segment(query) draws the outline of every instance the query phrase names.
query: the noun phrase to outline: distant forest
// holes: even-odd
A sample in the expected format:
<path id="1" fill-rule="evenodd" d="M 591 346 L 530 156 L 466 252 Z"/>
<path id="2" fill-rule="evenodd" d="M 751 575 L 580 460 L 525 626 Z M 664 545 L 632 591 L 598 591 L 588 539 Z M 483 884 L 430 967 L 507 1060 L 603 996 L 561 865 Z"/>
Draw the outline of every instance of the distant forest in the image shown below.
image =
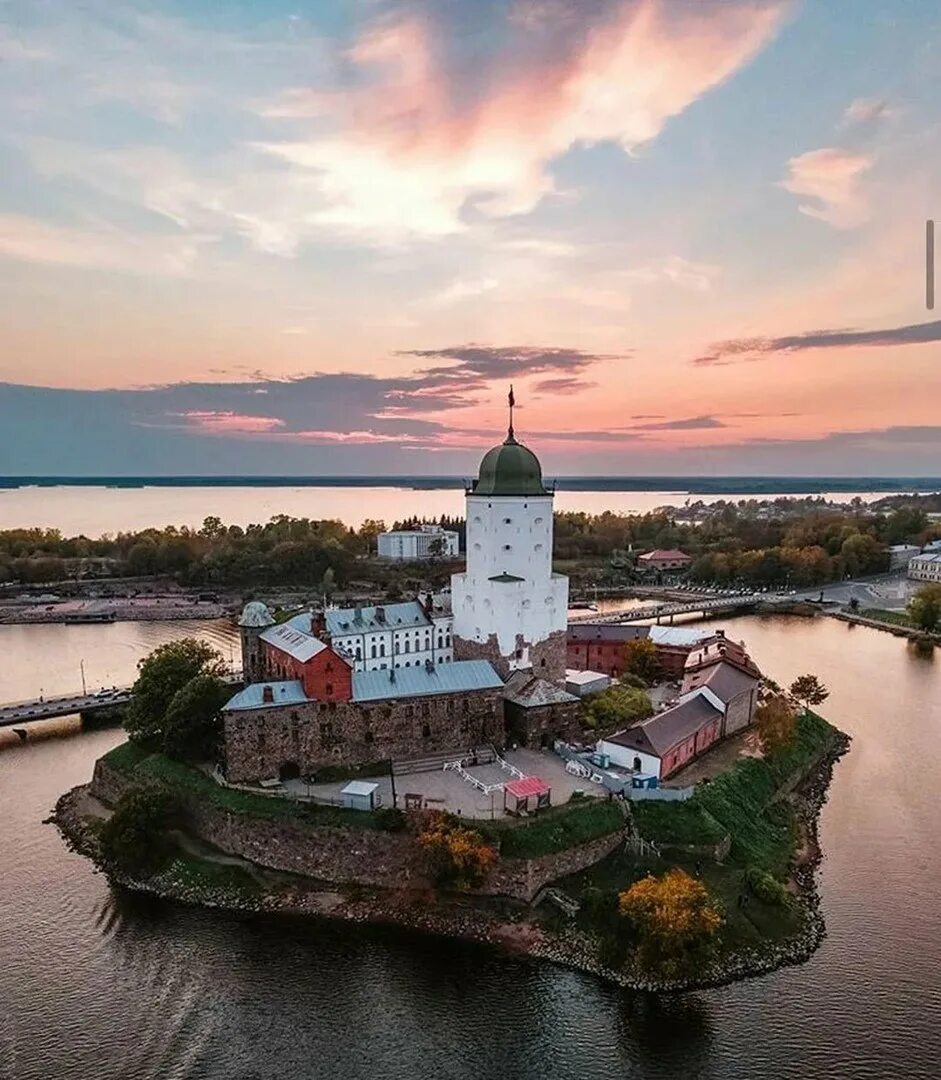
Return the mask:
<path id="1" fill-rule="evenodd" d="M 904 505 L 871 508 L 860 502 L 840 507 L 814 499 L 727 503 L 699 506 L 705 517 L 687 521 L 688 508 L 636 515 L 563 512 L 555 514 L 555 559 L 577 580 L 587 585 L 630 582 L 636 555 L 655 548 L 680 548 L 695 557 L 689 575 L 698 581 L 741 581 L 748 584 L 811 586 L 846 577 L 880 572 L 888 567 L 887 546 L 898 543 L 921 543 L 941 533 L 927 515 L 941 504 L 941 496 L 906 497 Z M 302 584 L 329 592 L 365 585 L 394 591 L 417 577 L 441 585 L 456 563 L 444 561 L 420 565 L 383 563 L 375 557 L 377 536 L 387 524 L 369 520 L 356 530 L 341 523 L 276 516 L 266 523 L 239 527 L 208 516 L 200 529 L 167 527 L 98 538 L 64 537 L 56 530 L 22 529 L 0 531 L 0 582 L 51 583 L 80 578 L 168 575 L 191 586 L 253 586 Z M 442 517 L 433 522 L 461 533 L 463 549 L 464 520 Z M 392 527 L 411 527 L 420 522 L 415 518 L 392 523 Z"/>

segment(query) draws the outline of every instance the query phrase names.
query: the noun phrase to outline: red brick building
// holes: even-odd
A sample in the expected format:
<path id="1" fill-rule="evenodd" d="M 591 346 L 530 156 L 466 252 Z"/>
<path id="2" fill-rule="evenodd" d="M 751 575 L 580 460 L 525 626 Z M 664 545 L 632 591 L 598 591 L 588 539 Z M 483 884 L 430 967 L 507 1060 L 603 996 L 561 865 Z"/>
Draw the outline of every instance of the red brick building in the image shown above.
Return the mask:
<path id="1" fill-rule="evenodd" d="M 716 636 L 714 631 L 696 628 L 661 626 L 643 626 L 632 624 L 576 624 L 569 625 L 567 639 L 567 667 L 571 670 L 600 672 L 618 679 L 624 672 L 625 646 L 628 642 L 648 637 L 655 645 L 664 675 L 671 678 L 682 678 L 689 655 Z"/>
<path id="2" fill-rule="evenodd" d="M 318 638 L 303 633 L 287 625 L 280 625 L 267 628 L 260 638 L 263 671 L 270 680 L 298 680 L 303 684 L 304 692 L 309 699 L 330 702 L 342 702 L 351 700 L 353 692 L 352 685 L 353 668 L 349 662 L 326 643 Z"/>

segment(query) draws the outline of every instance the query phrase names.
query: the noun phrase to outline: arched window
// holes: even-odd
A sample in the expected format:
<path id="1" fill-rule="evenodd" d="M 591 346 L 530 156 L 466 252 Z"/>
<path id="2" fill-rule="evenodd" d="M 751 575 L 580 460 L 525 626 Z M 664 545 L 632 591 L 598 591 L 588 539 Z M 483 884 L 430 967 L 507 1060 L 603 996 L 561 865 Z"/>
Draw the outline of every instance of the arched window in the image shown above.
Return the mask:
<path id="1" fill-rule="evenodd" d="M 422 737 L 426 738 L 430 737 L 431 733 L 430 727 L 427 723 L 423 725 L 422 732 Z"/>
<path id="2" fill-rule="evenodd" d="M 355 657 L 358 661 L 362 659 L 362 650 L 360 646 L 357 646 L 356 649 Z"/>
<path id="3" fill-rule="evenodd" d="M 380 657 L 385 657 L 385 643 L 380 641 L 379 649 L 379 653 Z"/>
<path id="4" fill-rule="evenodd" d="M 374 642 L 371 647 L 371 658 L 376 658 L 377 654 L 377 648 Z"/>
<path id="5" fill-rule="evenodd" d="M 404 652 L 408 653 L 410 650 L 410 644 L 407 638 L 406 639 L 404 643 Z"/>

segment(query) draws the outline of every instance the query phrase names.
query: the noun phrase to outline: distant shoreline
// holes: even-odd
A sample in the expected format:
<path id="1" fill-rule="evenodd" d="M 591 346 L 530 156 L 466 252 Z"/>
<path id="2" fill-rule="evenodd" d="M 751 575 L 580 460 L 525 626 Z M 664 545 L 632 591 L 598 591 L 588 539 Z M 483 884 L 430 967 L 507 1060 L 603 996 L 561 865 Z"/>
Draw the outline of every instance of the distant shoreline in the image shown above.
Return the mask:
<path id="1" fill-rule="evenodd" d="M 811 495 L 846 492 L 881 494 L 898 492 L 927 493 L 941 491 L 941 477 L 889 477 L 699 476 L 572 476 L 553 478 L 559 491 L 661 492 L 680 495 L 699 496 Z M 13 490 L 32 487 L 81 487 L 134 489 L 145 488 L 261 488 L 282 487 L 341 488 L 362 487 L 422 490 L 463 489 L 467 480 L 459 476 L 395 476 L 111 476 L 89 477 L 59 476 L 0 476 L 0 490 Z"/>

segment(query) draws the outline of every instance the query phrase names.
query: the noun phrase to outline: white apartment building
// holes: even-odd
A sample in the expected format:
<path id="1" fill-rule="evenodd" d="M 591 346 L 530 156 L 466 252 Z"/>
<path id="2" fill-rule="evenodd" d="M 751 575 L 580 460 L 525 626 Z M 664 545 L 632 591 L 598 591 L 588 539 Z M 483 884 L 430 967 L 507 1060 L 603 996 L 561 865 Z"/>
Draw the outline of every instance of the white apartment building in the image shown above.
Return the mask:
<path id="1" fill-rule="evenodd" d="M 386 532 L 377 537 L 378 557 L 394 560 L 425 560 L 433 558 L 451 558 L 459 555 L 459 534 L 436 525 L 423 525 L 415 530 L 402 530 Z"/>
<path id="2" fill-rule="evenodd" d="M 915 580 L 929 582 L 941 583 L 941 552 L 916 555 L 908 562 L 908 578 Z"/>

